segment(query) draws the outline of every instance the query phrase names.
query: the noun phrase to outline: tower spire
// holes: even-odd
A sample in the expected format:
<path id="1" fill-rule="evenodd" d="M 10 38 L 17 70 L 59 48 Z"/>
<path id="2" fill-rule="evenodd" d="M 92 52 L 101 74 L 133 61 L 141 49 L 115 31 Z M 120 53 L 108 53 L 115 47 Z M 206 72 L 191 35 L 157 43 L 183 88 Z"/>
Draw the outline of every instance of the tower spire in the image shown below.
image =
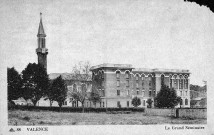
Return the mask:
<path id="1" fill-rule="evenodd" d="M 42 36 L 46 37 L 46 35 L 44 31 L 42 20 L 42 13 L 40 11 L 40 20 L 38 32 L 37 37 Z"/>
<path id="2" fill-rule="evenodd" d="M 42 65 L 46 70 L 47 72 L 47 59 L 48 49 L 46 47 L 46 41 L 45 43 L 46 39 L 45 41 L 46 34 L 45 34 L 42 22 L 42 13 L 40 13 L 40 20 L 38 32 L 37 36 L 38 40 L 38 49 L 37 47 L 36 52 L 38 56 L 38 64 Z"/>

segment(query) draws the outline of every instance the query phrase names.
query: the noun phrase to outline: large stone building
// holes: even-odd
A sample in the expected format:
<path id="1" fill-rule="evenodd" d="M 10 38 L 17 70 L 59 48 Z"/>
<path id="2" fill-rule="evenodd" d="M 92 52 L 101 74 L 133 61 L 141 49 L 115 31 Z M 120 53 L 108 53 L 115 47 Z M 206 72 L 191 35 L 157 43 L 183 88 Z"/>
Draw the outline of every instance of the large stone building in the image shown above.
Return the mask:
<path id="1" fill-rule="evenodd" d="M 189 77 L 190 73 L 188 70 L 166 69 L 156 69 L 134 68 L 129 64 L 102 64 L 95 66 L 91 67 L 92 75 L 92 84 L 98 84 L 99 93 L 102 97 L 102 107 L 132 107 L 131 102 L 132 98 L 136 96 L 140 98 L 142 103 L 140 106 L 143 107 L 147 107 L 147 102 L 146 104 L 147 99 L 154 99 L 154 98 L 160 90 L 161 86 L 161 82 L 170 87 L 171 89 L 172 87 L 176 90 L 178 97 L 179 95 L 182 99 L 181 107 L 190 107 L 190 100 L 189 81 Z"/>
<path id="2" fill-rule="evenodd" d="M 141 69 L 134 68 L 129 64 L 103 64 L 91 67 L 92 75 L 92 80 L 90 79 L 86 80 L 76 79 L 72 77 L 72 74 L 68 74 L 67 77 L 62 78 L 66 81 L 68 87 L 69 93 L 77 90 L 81 90 L 85 86 L 88 92 L 95 92 L 91 85 L 96 86 L 96 92 L 98 92 L 102 98 L 101 102 L 94 104 L 87 99 L 85 103 L 85 107 L 132 107 L 131 102 L 132 98 L 136 96 L 140 98 L 142 102 L 141 107 L 147 107 L 146 101 L 149 99 L 154 99 L 154 98 L 160 90 L 162 81 L 163 83 L 171 88 L 175 88 L 177 95 L 182 98 L 182 102 L 181 107 L 190 107 L 189 74 L 191 73 L 187 70 L 163 69 L 151 69 L 139 68 Z M 46 35 L 43 28 L 42 19 L 40 13 L 40 21 L 38 33 L 37 35 L 38 39 L 38 47 L 36 50 L 38 57 L 38 63 L 42 65 L 47 69 L 47 58 L 48 50 L 46 47 L 45 39 Z M 68 96 L 63 106 L 79 107 L 81 104 L 72 100 L 72 97 Z M 36 105 L 43 106 L 49 106 L 50 104 L 47 100 L 41 99 Z M 59 106 L 55 101 L 52 106 Z M 54 80 L 54 77 L 52 78 L 50 73 L 49 78 Z M 55 76 L 59 76 L 59 74 Z"/>

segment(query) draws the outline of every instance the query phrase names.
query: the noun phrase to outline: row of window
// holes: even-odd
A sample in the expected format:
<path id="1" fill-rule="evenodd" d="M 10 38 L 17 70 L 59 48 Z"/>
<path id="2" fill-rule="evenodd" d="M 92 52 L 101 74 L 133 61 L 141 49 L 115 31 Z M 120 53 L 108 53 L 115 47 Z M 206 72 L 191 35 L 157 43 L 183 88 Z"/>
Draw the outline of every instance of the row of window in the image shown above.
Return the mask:
<path id="1" fill-rule="evenodd" d="M 173 87 L 176 89 L 188 89 L 188 80 L 186 79 L 174 79 L 173 82 L 171 78 L 170 80 L 170 87 Z M 174 85 L 173 84 L 174 82 Z M 172 86 L 172 85 L 173 85 L 173 86 Z"/>
<path id="2" fill-rule="evenodd" d="M 121 95 L 121 91 L 119 90 L 117 90 L 117 96 L 120 96 Z M 152 95 L 152 90 L 149 90 L 149 97 L 153 96 Z M 138 95 L 140 95 L 140 90 L 137 90 L 136 93 Z M 145 96 L 145 91 L 143 89 L 142 94 L 142 96 Z M 153 95 L 155 96 L 156 95 L 156 91 L 154 89 L 153 91 Z M 129 90 L 127 90 L 127 97 L 130 93 Z"/>
<path id="3" fill-rule="evenodd" d="M 117 101 L 117 107 L 120 107 L 118 108 L 122 107 L 120 101 Z M 147 101 L 143 100 L 142 105 L 145 106 L 146 106 L 146 102 Z M 128 108 L 129 106 L 130 108 L 130 101 L 128 101 L 126 103 Z"/>
<path id="4" fill-rule="evenodd" d="M 178 96 L 188 96 L 188 91 L 183 92 L 185 91 L 180 91 L 180 95 Z"/>
<path id="5" fill-rule="evenodd" d="M 126 87 L 127 87 L 131 86 L 129 84 L 129 80 L 126 80 Z M 120 87 L 120 80 L 117 80 L 117 87 Z M 136 83 L 136 88 L 139 88 L 139 82 Z M 151 80 L 150 82 L 149 80 L 149 86 L 153 85 L 152 84 Z M 142 86 L 144 86 L 144 82 L 142 82 Z"/>

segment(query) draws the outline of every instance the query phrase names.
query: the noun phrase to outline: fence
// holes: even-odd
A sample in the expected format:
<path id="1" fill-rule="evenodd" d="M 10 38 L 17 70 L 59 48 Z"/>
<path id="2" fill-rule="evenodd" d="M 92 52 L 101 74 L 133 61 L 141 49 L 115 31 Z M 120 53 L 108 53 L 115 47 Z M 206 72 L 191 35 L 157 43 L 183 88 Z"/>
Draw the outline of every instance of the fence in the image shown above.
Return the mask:
<path id="1" fill-rule="evenodd" d="M 207 117 L 207 109 L 205 108 L 183 108 L 167 109 L 152 109 L 154 108 L 150 109 L 148 108 L 144 110 L 147 115 L 162 116 L 172 116 L 181 118 L 185 117 L 183 118 L 201 118 L 206 119 Z"/>

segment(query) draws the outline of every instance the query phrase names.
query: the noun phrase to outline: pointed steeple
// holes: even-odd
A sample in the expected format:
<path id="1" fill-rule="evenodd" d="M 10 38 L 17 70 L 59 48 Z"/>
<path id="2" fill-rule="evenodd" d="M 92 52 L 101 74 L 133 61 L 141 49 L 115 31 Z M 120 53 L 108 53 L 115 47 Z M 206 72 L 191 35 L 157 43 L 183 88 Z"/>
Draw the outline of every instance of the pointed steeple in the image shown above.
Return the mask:
<path id="1" fill-rule="evenodd" d="M 46 34 L 45 34 L 42 22 L 42 13 L 40 13 L 40 20 L 38 32 L 37 37 L 42 36 L 46 37 Z"/>

